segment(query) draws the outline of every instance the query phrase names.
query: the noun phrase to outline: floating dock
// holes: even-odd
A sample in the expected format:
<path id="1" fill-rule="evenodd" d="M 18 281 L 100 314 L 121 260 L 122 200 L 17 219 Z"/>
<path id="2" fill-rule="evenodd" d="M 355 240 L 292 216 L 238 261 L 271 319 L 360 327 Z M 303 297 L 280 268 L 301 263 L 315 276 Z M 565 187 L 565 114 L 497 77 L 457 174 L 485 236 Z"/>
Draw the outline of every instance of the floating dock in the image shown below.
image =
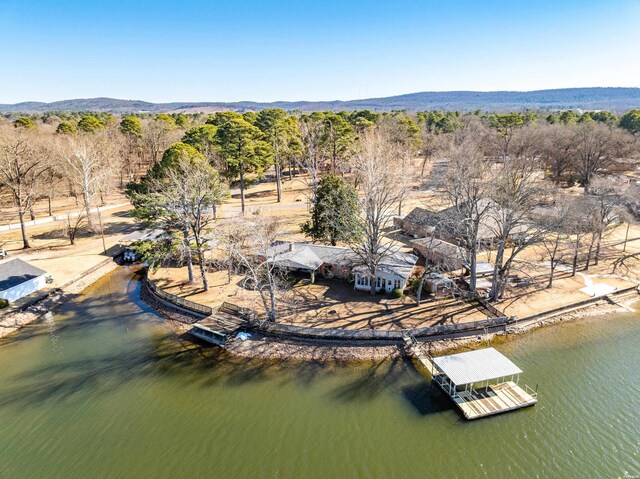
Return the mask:
<path id="1" fill-rule="evenodd" d="M 430 372 L 432 380 L 450 397 L 468 420 L 476 419 L 531 406 L 537 403 L 537 392 L 525 385 L 519 385 L 519 376 L 522 372 L 513 362 L 493 348 L 489 348 L 451 355 L 432 358 L 416 346 L 412 349 L 416 361 Z"/>

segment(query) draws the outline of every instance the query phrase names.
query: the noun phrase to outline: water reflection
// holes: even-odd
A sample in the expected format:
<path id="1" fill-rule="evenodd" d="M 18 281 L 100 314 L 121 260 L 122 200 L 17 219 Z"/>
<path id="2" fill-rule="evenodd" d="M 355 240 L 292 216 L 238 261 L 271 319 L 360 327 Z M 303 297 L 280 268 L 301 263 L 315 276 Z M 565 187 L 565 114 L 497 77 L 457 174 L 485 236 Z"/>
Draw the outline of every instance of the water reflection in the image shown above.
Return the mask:
<path id="1" fill-rule="evenodd" d="M 51 319 L 27 328 L 0 347 L 0 473 L 12 477 L 169 477 L 218 475 L 222 477 L 387 477 L 618 477 L 631 467 L 640 467 L 640 410 L 636 398 L 640 390 L 634 374 L 640 359 L 637 344 L 640 328 L 636 322 L 589 322 L 547 329 L 499 346 L 523 368 L 528 380 L 541 383 L 541 403 L 534 408 L 473 423 L 464 422 L 445 396 L 402 359 L 357 364 L 345 362 L 324 363 L 253 360 L 230 355 L 219 348 L 195 343 L 170 331 L 162 319 L 137 299 L 138 282 L 123 268 L 62 308 Z"/>

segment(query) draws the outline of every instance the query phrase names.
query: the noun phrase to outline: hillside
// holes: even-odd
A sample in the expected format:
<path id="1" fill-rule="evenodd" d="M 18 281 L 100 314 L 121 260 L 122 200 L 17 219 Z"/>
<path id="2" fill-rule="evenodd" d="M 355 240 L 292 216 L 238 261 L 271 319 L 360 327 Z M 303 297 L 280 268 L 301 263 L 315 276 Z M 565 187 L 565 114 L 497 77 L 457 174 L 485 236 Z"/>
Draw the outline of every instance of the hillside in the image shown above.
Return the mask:
<path id="1" fill-rule="evenodd" d="M 12 112 L 39 113 L 49 111 L 107 111 L 115 113 L 136 112 L 210 112 L 229 109 L 241 111 L 258 110 L 269 107 L 277 107 L 289 110 L 311 111 L 326 110 L 356 110 L 365 109 L 381 111 L 398 110 L 422 110 L 435 109 L 468 111 L 479 109 L 489 111 L 509 111 L 526 109 L 539 110 L 579 109 L 584 110 L 608 110 L 621 112 L 640 107 L 640 88 L 569 88 L 525 92 L 507 91 L 484 92 L 470 91 L 422 92 L 389 97 L 342 101 L 323 101 L 313 102 L 307 101 L 287 102 L 281 101 L 268 103 L 247 101 L 235 102 L 190 102 L 154 103 L 136 100 L 126 100 L 107 98 L 79 99 L 66 100 L 47 103 L 30 101 L 14 104 L 0 104 L 0 112 Z"/>

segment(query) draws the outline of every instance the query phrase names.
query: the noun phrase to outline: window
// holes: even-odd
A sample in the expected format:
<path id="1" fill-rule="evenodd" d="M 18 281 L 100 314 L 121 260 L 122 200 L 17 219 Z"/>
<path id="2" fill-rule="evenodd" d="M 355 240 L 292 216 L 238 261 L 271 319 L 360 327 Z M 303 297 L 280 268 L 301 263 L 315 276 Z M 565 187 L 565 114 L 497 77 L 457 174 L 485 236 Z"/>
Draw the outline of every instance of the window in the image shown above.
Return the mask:
<path id="1" fill-rule="evenodd" d="M 394 282 L 394 289 L 399 289 L 401 286 L 401 280 L 397 279 L 395 279 Z"/>

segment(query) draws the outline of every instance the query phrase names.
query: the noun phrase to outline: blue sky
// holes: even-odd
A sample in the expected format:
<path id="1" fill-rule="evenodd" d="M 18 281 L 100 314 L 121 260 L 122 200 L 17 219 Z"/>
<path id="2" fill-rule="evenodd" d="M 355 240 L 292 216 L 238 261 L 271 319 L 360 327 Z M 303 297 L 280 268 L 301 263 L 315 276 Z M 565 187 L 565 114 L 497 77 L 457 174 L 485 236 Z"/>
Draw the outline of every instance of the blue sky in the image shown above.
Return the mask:
<path id="1" fill-rule="evenodd" d="M 524 90 L 585 86 L 640 86 L 640 0 L 565 1 L 431 0 L 363 0 L 271 1 L 229 0 L 225 1 L 107 0 L 0 0 L 0 104 L 31 100 L 45 101 L 102 96 L 153 101 L 320 100 L 365 98 L 423 91 L 464 90 Z"/>

